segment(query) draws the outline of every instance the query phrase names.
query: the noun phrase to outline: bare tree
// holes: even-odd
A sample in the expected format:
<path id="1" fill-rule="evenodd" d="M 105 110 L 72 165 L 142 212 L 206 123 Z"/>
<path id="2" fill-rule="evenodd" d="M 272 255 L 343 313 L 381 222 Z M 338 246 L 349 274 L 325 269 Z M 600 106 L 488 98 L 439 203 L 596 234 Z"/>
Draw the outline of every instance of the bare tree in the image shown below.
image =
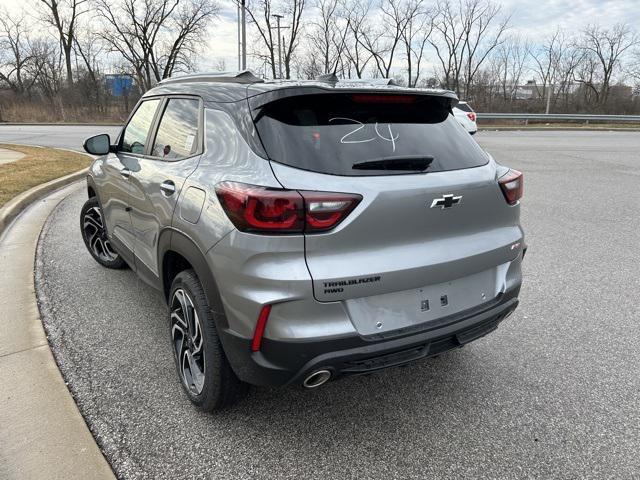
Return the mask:
<path id="1" fill-rule="evenodd" d="M 267 62 L 271 69 L 272 77 L 277 78 L 278 67 L 276 59 L 279 42 L 283 49 L 283 62 L 285 69 L 285 78 L 290 78 L 292 62 L 299 43 L 299 38 L 301 31 L 301 21 L 306 5 L 306 0 L 293 0 L 279 4 L 274 7 L 272 0 L 259 0 L 255 3 L 247 2 L 246 7 L 250 22 L 257 28 L 260 47 L 253 52 L 255 56 Z M 274 17 L 274 12 L 284 16 L 288 23 L 286 27 L 288 34 L 285 38 L 278 39 Z"/>
<path id="2" fill-rule="evenodd" d="M 95 101 L 94 105 L 100 108 L 102 101 L 101 95 L 102 85 L 102 78 L 100 74 L 100 61 L 104 56 L 104 44 L 97 33 L 88 28 L 78 29 L 78 33 L 74 39 L 74 49 L 76 61 L 82 64 L 76 66 L 76 82 L 82 80 L 86 86 L 85 96 Z M 85 78 L 81 79 L 81 74 L 86 72 Z"/>
<path id="3" fill-rule="evenodd" d="M 63 52 L 53 42 L 43 39 L 38 39 L 32 42 L 32 49 L 33 61 L 29 68 L 31 71 L 31 76 L 37 78 L 36 82 L 41 92 L 52 104 L 57 100 L 57 105 L 64 119 L 64 108 L 61 99 L 59 95 L 64 83 L 64 78 L 63 74 L 65 61 Z"/>
<path id="4" fill-rule="evenodd" d="M 587 27 L 584 31 L 579 46 L 599 65 L 598 80 L 600 84 L 598 89 L 593 83 L 593 72 L 590 79 L 581 78 L 580 81 L 593 90 L 598 90 L 598 102 L 602 107 L 607 101 L 612 79 L 619 68 L 622 59 L 627 51 L 640 43 L 640 37 L 627 24 L 618 24 L 608 30 L 597 25 Z"/>
<path id="5" fill-rule="evenodd" d="M 433 29 L 433 23 L 431 20 L 431 12 L 425 8 L 423 0 L 408 0 L 405 5 L 405 12 L 406 24 L 401 36 L 404 45 L 407 65 L 407 87 L 415 87 L 420 79 L 422 62 L 424 57 L 426 46 Z"/>
<path id="6" fill-rule="evenodd" d="M 558 99 L 562 97 L 563 103 L 563 107 L 565 111 L 569 110 L 569 106 L 570 96 L 574 94 L 576 85 L 575 78 L 577 69 L 582 62 L 585 56 L 583 52 L 576 46 L 573 40 L 562 51 L 559 56 L 555 73 L 554 82 L 557 86 L 553 99 L 554 108 Z"/>
<path id="7" fill-rule="evenodd" d="M 475 77 L 478 72 L 493 50 L 499 46 L 504 40 L 504 35 L 509 25 L 510 17 L 501 17 L 501 7 L 488 0 L 454 0 L 441 0 L 437 6 L 437 13 L 434 18 L 434 34 L 429 40 L 435 50 L 442 68 L 444 86 L 468 97 Z"/>
<path id="8" fill-rule="evenodd" d="M 379 27 L 375 28 L 371 27 L 363 29 L 361 45 L 370 53 L 375 65 L 377 74 L 385 78 L 389 78 L 392 70 L 394 59 L 401 41 L 408 22 L 407 12 L 403 4 L 403 0 L 382 0 L 380 7 L 382 21 Z"/>
<path id="9" fill-rule="evenodd" d="M 493 71 L 496 79 L 499 85 L 500 94 L 503 100 L 511 103 L 516 98 L 518 85 L 520 84 L 524 68 L 527 61 L 528 53 L 530 47 L 527 41 L 518 36 L 511 36 L 506 39 L 505 42 L 496 49 L 494 57 L 494 67 Z"/>
<path id="10" fill-rule="evenodd" d="M 346 0 L 344 4 L 344 9 L 347 13 L 347 33 L 345 53 L 348 61 L 348 76 L 351 77 L 350 71 L 350 67 L 353 67 L 357 78 L 361 78 L 367 65 L 372 57 L 371 53 L 363 47 L 364 32 L 366 31 L 370 6 L 370 0 Z"/>
<path id="11" fill-rule="evenodd" d="M 530 46 L 529 52 L 534 64 L 533 70 L 540 81 L 540 87 L 536 82 L 536 88 L 539 98 L 547 101 L 547 106 L 549 100 L 553 94 L 553 82 L 557 75 L 557 71 L 560 65 L 560 61 L 567 43 L 566 37 L 563 31 L 558 27 L 553 34 L 548 37 L 540 46 Z"/>
<path id="12" fill-rule="evenodd" d="M 33 57 L 28 37 L 28 31 L 24 15 L 16 16 L 12 16 L 8 11 L 4 10 L 0 12 L 0 80 L 5 82 L 14 92 L 21 94 L 29 90 L 35 81 L 34 77 L 29 78 L 27 74 L 29 64 L 33 62 Z"/>
<path id="13" fill-rule="evenodd" d="M 640 89 L 640 49 L 638 49 L 633 52 L 632 59 L 630 63 L 627 68 L 627 73 L 633 78 L 637 85 Z"/>
<path id="14" fill-rule="evenodd" d="M 65 58 L 66 73 L 67 83 L 70 88 L 73 84 L 72 67 L 72 52 L 76 34 L 76 28 L 79 17 L 86 12 L 86 5 L 89 0 L 39 0 L 44 6 L 45 10 L 43 19 L 47 23 L 53 26 L 56 30 L 59 42 Z"/>
<path id="15" fill-rule="evenodd" d="M 339 20 L 344 19 L 344 13 L 342 7 L 341 0 L 317 0 L 315 7 L 318 13 L 317 20 L 310 22 L 311 28 L 308 36 L 310 51 L 319 53 L 319 65 L 316 55 L 311 55 L 310 64 L 319 73 L 336 73 L 338 69 L 342 64 L 342 57 L 346 47 L 346 39 L 348 32 L 345 24 Z"/>
<path id="16" fill-rule="evenodd" d="M 288 35 L 286 37 L 286 41 L 283 41 L 283 59 L 285 70 L 285 78 L 291 78 L 291 64 L 297 48 L 298 48 L 301 29 L 301 23 L 306 5 L 306 0 L 292 0 L 287 2 L 284 11 L 285 16 L 289 21 Z"/>
<path id="17" fill-rule="evenodd" d="M 174 72 L 189 70 L 193 64 L 193 59 L 212 19 L 217 15 L 218 7 L 214 0 L 145 0 L 141 2 L 134 0 L 121 0 L 116 3 L 111 0 L 96 0 L 97 11 L 107 26 L 100 34 L 114 52 L 118 53 L 132 66 L 139 84 L 144 91 L 153 87 L 158 81 L 171 76 Z"/>

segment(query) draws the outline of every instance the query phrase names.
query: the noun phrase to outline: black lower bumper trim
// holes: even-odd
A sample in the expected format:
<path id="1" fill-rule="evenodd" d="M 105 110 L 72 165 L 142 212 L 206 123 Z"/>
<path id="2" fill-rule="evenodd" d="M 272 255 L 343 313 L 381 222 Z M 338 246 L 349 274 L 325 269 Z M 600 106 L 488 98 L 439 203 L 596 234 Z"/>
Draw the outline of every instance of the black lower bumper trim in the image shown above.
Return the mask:
<path id="1" fill-rule="evenodd" d="M 413 329 L 406 335 L 374 340 L 357 335 L 309 342 L 289 342 L 275 341 L 265 338 L 260 352 L 250 353 L 250 339 L 241 338 L 226 331 L 222 336 L 224 349 L 235 372 L 242 380 L 257 385 L 277 385 L 302 383 L 305 378 L 316 370 L 325 369 L 331 371 L 334 378 L 344 375 L 364 374 L 391 367 L 401 365 L 458 348 L 495 330 L 501 321 L 514 311 L 518 304 L 519 287 L 502 295 L 498 303 L 487 305 L 445 324 L 439 323 L 437 327 L 428 324 L 420 330 Z"/>

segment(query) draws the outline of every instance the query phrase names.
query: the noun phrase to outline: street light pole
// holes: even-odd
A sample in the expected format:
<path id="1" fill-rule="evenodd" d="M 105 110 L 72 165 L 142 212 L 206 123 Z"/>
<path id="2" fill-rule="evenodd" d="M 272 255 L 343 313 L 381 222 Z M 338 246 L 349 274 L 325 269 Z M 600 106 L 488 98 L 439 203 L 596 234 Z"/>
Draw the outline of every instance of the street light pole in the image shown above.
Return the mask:
<path id="1" fill-rule="evenodd" d="M 277 24 L 278 46 L 278 62 L 279 66 L 278 67 L 279 77 L 281 80 L 283 76 L 282 73 L 282 65 L 281 42 L 281 28 L 280 21 L 283 17 L 283 15 L 277 14 L 273 14 L 271 15 L 277 19 Z"/>
<path id="2" fill-rule="evenodd" d="M 245 0 L 241 0 L 241 16 L 242 30 L 241 28 L 242 34 L 242 49 L 241 70 L 246 70 L 247 67 L 246 62 L 246 5 Z"/>

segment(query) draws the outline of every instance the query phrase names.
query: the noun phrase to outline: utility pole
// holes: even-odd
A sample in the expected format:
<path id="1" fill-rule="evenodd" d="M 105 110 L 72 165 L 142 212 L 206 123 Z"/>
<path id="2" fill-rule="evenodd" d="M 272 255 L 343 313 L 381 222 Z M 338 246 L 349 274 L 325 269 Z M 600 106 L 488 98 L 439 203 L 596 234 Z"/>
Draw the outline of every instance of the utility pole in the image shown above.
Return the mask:
<path id="1" fill-rule="evenodd" d="M 550 109 L 550 105 L 551 97 L 553 93 L 553 84 L 551 83 L 551 79 L 549 79 L 549 82 L 547 96 L 546 109 L 545 113 L 548 114 L 549 114 Z"/>
<path id="2" fill-rule="evenodd" d="M 238 70 L 246 70 L 246 4 L 246 0 L 239 0 L 238 3 L 238 10 L 237 14 L 238 28 Z"/>
<path id="3" fill-rule="evenodd" d="M 276 18 L 277 22 L 278 47 L 278 62 L 279 66 L 278 69 L 279 73 L 279 77 L 281 80 L 283 76 L 282 73 L 282 62 L 281 43 L 282 39 L 281 32 L 281 26 L 280 21 L 283 17 L 283 15 L 277 14 L 272 14 L 272 16 Z"/>
<path id="4" fill-rule="evenodd" d="M 241 12 L 242 34 L 242 53 L 241 70 L 246 70 L 247 66 L 246 61 L 246 0 L 241 0 Z"/>

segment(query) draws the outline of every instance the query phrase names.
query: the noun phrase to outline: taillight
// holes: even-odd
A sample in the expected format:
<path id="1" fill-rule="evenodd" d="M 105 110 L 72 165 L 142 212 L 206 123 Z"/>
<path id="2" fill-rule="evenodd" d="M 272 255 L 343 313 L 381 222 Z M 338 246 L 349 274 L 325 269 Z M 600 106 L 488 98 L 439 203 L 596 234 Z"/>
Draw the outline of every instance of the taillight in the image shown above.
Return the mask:
<path id="1" fill-rule="evenodd" d="M 329 230 L 339 224 L 355 207 L 361 200 L 361 196 L 350 194 L 311 192 L 302 191 L 301 193 L 305 201 L 305 208 L 306 232 L 317 232 Z"/>
<path id="2" fill-rule="evenodd" d="M 473 112 L 468 112 L 467 115 L 470 120 L 475 122 L 476 120 L 476 114 Z"/>
<path id="3" fill-rule="evenodd" d="M 362 199 L 361 195 L 327 192 L 301 191 L 269 188 L 234 182 L 222 182 L 215 187 L 217 195 L 228 217 L 239 231 L 258 233 L 315 233 L 329 230 L 337 226 L 357 205 Z"/>
<path id="4" fill-rule="evenodd" d="M 514 205 L 523 197 L 524 179 L 523 174 L 520 172 L 515 170 L 511 170 L 506 174 L 497 180 L 501 188 L 503 194 L 506 200 L 509 205 Z"/>

